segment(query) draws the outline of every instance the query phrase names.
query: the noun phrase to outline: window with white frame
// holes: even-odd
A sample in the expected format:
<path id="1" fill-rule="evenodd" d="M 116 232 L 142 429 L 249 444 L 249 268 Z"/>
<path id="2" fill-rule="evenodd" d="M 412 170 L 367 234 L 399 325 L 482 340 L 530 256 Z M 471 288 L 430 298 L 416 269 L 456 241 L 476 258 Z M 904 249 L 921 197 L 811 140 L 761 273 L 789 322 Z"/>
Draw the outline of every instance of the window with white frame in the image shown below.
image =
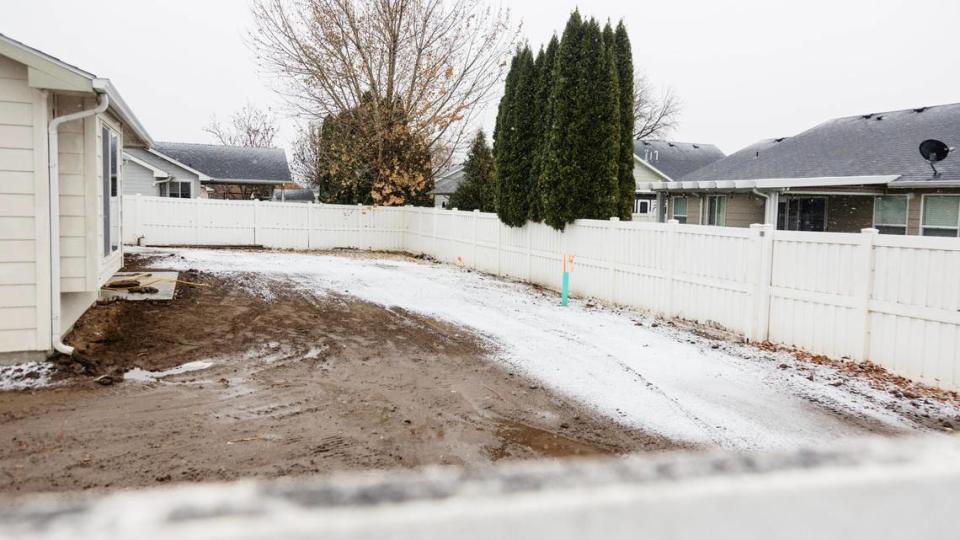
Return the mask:
<path id="1" fill-rule="evenodd" d="M 652 213 L 653 209 L 653 200 L 646 198 L 641 198 L 638 196 L 635 198 L 634 211 L 635 214 L 648 214 Z"/>
<path id="2" fill-rule="evenodd" d="M 101 163 L 103 219 L 103 256 L 107 256 L 119 249 L 120 205 L 119 194 L 119 158 L 120 146 L 118 133 L 104 124 L 101 129 Z"/>
<path id="3" fill-rule="evenodd" d="M 874 221 L 873 226 L 883 234 L 906 235 L 906 229 L 908 209 L 908 197 L 904 195 L 875 196 Z"/>
<path id="4" fill-rule="evenodd" d="M 673 207 L 673 213 L 672 211 L 673 218 L 682 224 L 687 223 L 687 197 L 683 196 L 678 197 L 673 197 L 672 201 Z"/>
<path id="5" fill-rule="evenodd" d="M 192 194 L 192 182 L 187 182 L 170 181 L 161 185 L 160 194 L 162 197 L 183 198 L 191 198 Z"/>
<path id="6" fill-rule="evenodd" d="M 960 230 L 960 196 L 924 195 L 923 200 L 921 234 L 926 236 L 957 237 Z"/>
<path id="7" fill-rule="evenodd" d="M 726 196 L 720 195 L 716 195 L 707 197 L 707 225 L 721 226 L 725 225 Z"/>

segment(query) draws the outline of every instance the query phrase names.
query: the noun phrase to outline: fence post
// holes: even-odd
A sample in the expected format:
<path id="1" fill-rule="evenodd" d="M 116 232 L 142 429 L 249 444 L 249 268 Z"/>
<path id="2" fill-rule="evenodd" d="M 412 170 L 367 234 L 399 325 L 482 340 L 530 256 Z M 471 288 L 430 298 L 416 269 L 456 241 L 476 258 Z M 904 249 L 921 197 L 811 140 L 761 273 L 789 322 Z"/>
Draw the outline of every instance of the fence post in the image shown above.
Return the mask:
<path id="1" fill-rule="evenodd" d="M 200 206 L 200 198 L 193 198 L 192 200 L 194 204 L 194 245 L 200 245 L 200 219 L 201 215 Z"/>
<path id="2" fill-rule="evenodd" d="M 496 217 L 497 229 L 497 233 L 496 256 L 497 256 L 496 273 L 497 277 L 502 275 L 501 263 L 502 257 L 502 223 L 499 218 L 499 216 Z"/>
<path id="3" fill-rule="evenodd" d="M 441 210 L 435 207 L 431 209 L 433 217 L 432 232 L 432 240 L 433 251 L 432 256 L 438 259 L 441 259 L 439 249 L 438 220 L 439 213 Z"/>
<path id="4" fill-rule="evenodd" d="M 750 341 L 757 342 L 767 341 L 769 334 L 769 325 L 771 301 L 770 289 L 772 282 L 773 259 L 774 225 L 770 224 L 751 224 L 750 228 L 754 233 L 754 255 L 751 259 L 752 263 L 756 269 L 755 280 L 751 302 L 753 307 L 752 318 L 747 337 Z"/>
<path id="5" fill-rule="evenodd" d="M 135 198 L 134 213 L 135 211 L 134 222 L 134 238 L 137 245 L 141 245 L 141 238 L 144 240 L 142 244 L 146 246 L 145 235 L 142 229 L 143 223 L 143 206 L 142 195 L 138 193 Z"/>
<path id="6" fill-rule="evenodd" d="M 308 250 L 312 249 L 311 246 L 312 217 L 314 201 L 307 201 L 309 202 L 305 205 L 306 209 L 306 249 Z"/>
<path id="7" fill-rule="evenodd" d="M 880 230 L 873 228 L 865 228 L 861 230 L 858 259 L 859 268 L 858 270 L 861 274 L 856 299 L 856 304 L 859 314 L 860 336 L 861 340 L 858 360 L 865 361 L 870 360 L 870 303 L 873 291 L 875 272 L 875 252 L 874 245 Z"/>
<path id="8" fill-rule="evenodd" d="M 526 277 L 525 281 L 529 283 L 531 282 L 532 268 L 531 270 L 532 262 L 532 227 L 529 221 L 523 225 L 526 242 Z"/>
<path id="9" fill-rule="evenodd" d="M 608 301 L 612 303 L 616 303 L 616 275 L 615 254 L 618 247 L 619 217 L 609 217 L 607 247 L 605 255 L 609 275 L 608 280 L 609 285 L 608 294 Z"/>
<path id="10" fill-rule="evenodd" d="M 453 250 L 455 254 L 454 263 L 459 259 L 462 263 L 463 258 L 460 252 L 459 246 L 456 246 L 461 242 L 458 242 L 459 236 L 454 232 L 452 236 L 451 235 L 452 240 L 448 241 L 448 245 L 453 245 L 455 246 Z M 449 228 L 451 231 L 457 231 L 459 225 L 458 220 L 459 212 L 457 208 L 451 208 L 452 224 Z"/>
<path id="11" fill-rule="evenodd" d="M 480 217 L 480 209 L 473 209 L 473 245 L 472 264 L 474 269 L 477 270 L 479 269 L 478 258 L 478 221 Z"/>
<path id="12" fill-rule="evenodd" d="M 677 231 L 680 222 L 674 218 L 667 221 L 667 237 L 666 260 L 666 266 L 665 270 L 667 283 L 666 284 L 666 299 L 664 313 L 667 317 L 672 317 L 677 314 L 673 304 L 674 288 L 676 269 L 676 255 L 677 249 L 676 244 L 678 236 Z"/>
<path id="13" fill-rule="evenodd" d="M 357 216 L 356 223 L 357 237 L 356 241 L 357 249 L 363 250 L 363 244 L 363 205 L 358 203 L 357 208 Z"/>
<path id="14" fill-rule="evenodd" d="M 260 245 L 260 237 L 262 236 L 260 233 L 260 204 L 258 199 L 253 199 L 253 245 L 258 246 Z"/>

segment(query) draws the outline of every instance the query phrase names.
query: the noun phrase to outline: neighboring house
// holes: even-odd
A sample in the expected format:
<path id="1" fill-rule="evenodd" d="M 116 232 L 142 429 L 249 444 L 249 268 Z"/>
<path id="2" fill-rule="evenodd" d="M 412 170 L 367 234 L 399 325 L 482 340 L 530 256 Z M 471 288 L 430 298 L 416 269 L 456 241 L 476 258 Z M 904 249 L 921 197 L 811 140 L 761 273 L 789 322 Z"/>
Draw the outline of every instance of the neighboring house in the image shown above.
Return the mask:
<path id="1" fill-rule="evenodd" d="M 652 216 L 656 211 L 656 193 L 648 187 L 650 183 L 671 182 L 707 165 L 725 157 L 722 151 L 712 144 L 684 143 L 660 140 L 636 140 L 634 144 L 634 178 L 638 185 L 633 213 L 640 216 Z"/>
<path id="2" fill-rule="evenodd" d="M 437 177 L 433 190 L 434 200 L 434 206 L 438 208 L 446 208 L 451 195 L 456 192 L 460 185 L 465 180 L 464 167 L 460 165 L 444 173 Z"/>
<path id="3" fill-rule="evenodd" d="M 928 139 L 940 140 L 951 146 L 960 146 L 960 103 L 852 116 L 830 120 L 793 137 L 764 140 L 682 177 L 676 182 L 643 185 L 670 203 L 662 218 L 677 218 L 680 222 L 746 227 L 753 223 L 775 224 L 781 230 L 857 232 L 864 228 L 876 227 L 881 233 L 955 237 L 960 235 L 960 156 L 952 154 L 936 166 L 939 174 L 935 175 L 929 163 L 923 159 L 918 150 L 920 143 Z"/>
<path id="4" fill-rule="evenodd" d="M 292 181 L 285 152 L 278 148 L 258 148 L 203 144 L 160 142 L 152 149 L 140 152 L 134 151 L 127 152 L 125 156 L 128 173 L 134 180 L 123 193 L 187 198 L 206 197 L 224 199 L 269 199 L 274 189 Z"/>
<path id="5" fill-rule="evenodd" d="M 122 266 L 121 226 L 123 178 L 121 151 L 130 148 L 151 148 L 153 141 L 108 79 L 101 78 L 0 34 L 0 359 L 18 362 L 56 350 L 69 355 L 73 350 L 60 341 L 84 311 L 96 301 L 100 287 Z"/>
<path id="6" fill-rule="evenodd" d="M 201 180 L 210 180 L 210 177 L 198 171 L 194 170 L 159 152 L 155 149 L 130 149 L 123 150 L 125 180 L 123 194 L 128 195 L 141 195 L 183 198 L 207 198 L 208 192 L 202 186 Z"/>
<path id="7" fill-rule="evenodd" d="M 289 188 L 280 188 L 274 190 L 271 200 L 277 202 L 288 202 L 309 203 L 316 202 L 316 194 L 312 189 L 304 188 L 297 188 L 293 189 Z"/>

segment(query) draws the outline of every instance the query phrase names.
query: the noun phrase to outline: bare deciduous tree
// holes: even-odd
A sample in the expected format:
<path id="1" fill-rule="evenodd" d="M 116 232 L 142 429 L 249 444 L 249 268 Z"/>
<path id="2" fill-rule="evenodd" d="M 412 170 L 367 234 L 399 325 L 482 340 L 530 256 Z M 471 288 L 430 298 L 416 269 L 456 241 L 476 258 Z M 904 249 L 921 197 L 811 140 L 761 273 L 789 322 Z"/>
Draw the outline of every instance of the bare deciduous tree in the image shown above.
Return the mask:
<path id="1" fill-rule="evenodd" d="M 634 112 L 635 118 L 634 139 L 642 139 L 665 136 L 677 127 L 682 106 L 670 88 L 664 90 L 659 94 L 643 72 L 639 72 L 635 74 L 634 91 Z"/>
<path id="2" fill-rule="evenodd" d="M 463 134 L 476 110 L 490 98 L 490 92 L 502 79 L 508 58 L 519 33 L 509 22 L 509 12 L 488 7 L 483 0 L 255 0 L 253 7 L 255 26 L 248 38 L 262 69 L 280 81 L 279 91 L 306 120 L 318 120 L 353 110 L 372 96 L 373 102 L 390 110 L 375 110 L 370 120 L 375 133 L 387 132 L 397 114 L 393 107 L 403 107 L 402 116 L 409 119 L 412 136 L 426 142 L 432 154 L 437 147 L 455 149 L 463 146 Z M 375 137 L 370 144 L 382 144 Z"/>
<path id="3" fill-rule="evenodd" d="M 210 124 L 204 128 L 205 132 L 215 137 L 220 144 L 232 146 L 257 147 L 271 147 L 277 134 L 278 128 L 276 116 L 268 109 L 264 110 L 248 103 L 232 115 L 226 125 L 222 124 L 215 116 Z"/>

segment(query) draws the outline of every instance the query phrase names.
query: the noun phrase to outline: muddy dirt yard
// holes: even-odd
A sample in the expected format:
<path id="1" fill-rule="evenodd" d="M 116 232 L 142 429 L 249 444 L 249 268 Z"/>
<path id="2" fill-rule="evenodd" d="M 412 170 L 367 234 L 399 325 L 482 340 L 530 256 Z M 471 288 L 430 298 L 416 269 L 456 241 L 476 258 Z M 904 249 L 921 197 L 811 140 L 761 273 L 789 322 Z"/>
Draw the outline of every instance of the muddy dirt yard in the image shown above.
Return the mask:
<path id="1" fill-rule="evenodd" d="M 139 487 L 171 482 L 224 480 L 443 464 L 483 466 L 499 460 L 658 451 L 679 448 L 787 448 L 847 437 L 951 431 L 960 418 L 956 395 L 920 388 L 879 371 L 726 341 L 639 314 L 575 300 L 569 309 L 558 308 L 554 293 L 449 266 L 398 255 L 180 249 L 142 249 L 127 255 L 127 271 L 179 270 L 183 281 L 170 302 L 115 302 L 96 306 L 83 316 L 66 340 L 84 354 L 84 363 L 62 361 L 39 375 L 21 367 L 3 372 L 19 389 L 0 391 L 0 495 Z M 110 386 L 93 382 L 103 374 L 114 378 Z"/>

